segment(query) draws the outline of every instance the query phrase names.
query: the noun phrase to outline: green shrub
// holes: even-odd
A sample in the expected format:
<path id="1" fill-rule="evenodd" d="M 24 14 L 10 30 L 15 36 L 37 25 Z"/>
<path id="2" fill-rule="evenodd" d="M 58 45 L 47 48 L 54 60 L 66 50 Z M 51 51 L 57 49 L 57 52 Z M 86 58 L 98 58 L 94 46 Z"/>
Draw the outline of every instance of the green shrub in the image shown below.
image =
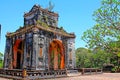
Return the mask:
<path id="1" fill-rule="evenodd" d="M 0 68 L 3 68 L 3 62 L 0 62 Z"/>
<path id="2" fill-rule="evenodd" d="M 114 66 L 114 69 L 113 67 L 111 71 L 114 72 L 120 72 L 120 67 L 118 66 Z"/>

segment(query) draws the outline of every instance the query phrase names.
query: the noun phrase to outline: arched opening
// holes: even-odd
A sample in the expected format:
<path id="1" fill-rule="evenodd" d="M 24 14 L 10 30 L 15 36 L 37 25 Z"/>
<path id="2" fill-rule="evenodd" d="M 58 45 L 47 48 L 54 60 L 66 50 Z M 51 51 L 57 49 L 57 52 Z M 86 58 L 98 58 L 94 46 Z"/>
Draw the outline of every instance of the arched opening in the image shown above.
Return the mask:
<path id="1" fill-rule="evenodd" d="M 24 48 L 23 41 L 24 40 L 19 39 L 18 38 L 15 42 L 13 49 L 13 68 L 16 69 L 21 69 L 22 68 L 23 60 L 23 53 L 24 49 L 23 46 Z"/>
<path id="2" fill-rule="evenodd" d="M 52 70 L 65 69 L 65 63 L 64 52 L 64 48 L 63 44 L 61 40 L 54 39 L 50 44 L 49 49 L 49 69 Z"/>

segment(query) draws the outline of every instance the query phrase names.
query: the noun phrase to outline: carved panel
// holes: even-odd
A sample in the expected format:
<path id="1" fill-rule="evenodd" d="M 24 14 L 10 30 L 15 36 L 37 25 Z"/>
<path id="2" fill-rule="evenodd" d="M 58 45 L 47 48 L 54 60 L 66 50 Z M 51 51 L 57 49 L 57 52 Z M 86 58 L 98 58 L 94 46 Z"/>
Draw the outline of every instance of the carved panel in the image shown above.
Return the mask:
<path id="1" fill-rule="evenodd" d="M 75 52 L 74 39 L 73 38 L 69 38 L 68 41 L 68 53 L 67 51 L 68 55 L 68 64 L 69 68 L 74 68 L 75 66 Z"/>

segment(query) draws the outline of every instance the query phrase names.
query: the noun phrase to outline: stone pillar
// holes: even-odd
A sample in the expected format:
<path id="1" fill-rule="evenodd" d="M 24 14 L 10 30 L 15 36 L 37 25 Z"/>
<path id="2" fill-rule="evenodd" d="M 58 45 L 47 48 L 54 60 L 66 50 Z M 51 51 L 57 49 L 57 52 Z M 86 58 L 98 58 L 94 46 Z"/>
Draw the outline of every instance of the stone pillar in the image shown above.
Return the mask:
<path id="1" fill-rule="evenodd" d="M 38 37 L 38 41 L 36 42 L 38 42 L 37 46 L 38 44 L 37 49 L 37 54 L 36 59 L 37 63 L 36 66 L 37 64 L 37 69 L 40 70 L 45 70 L 45 55 L 46 57 L 45 53 L 46 54 L 45 41 L 45 36 L 44 35 L 40 35 L 39 33 Z"/>
<path id="2" fill-rule="evenodd" d="M 38 40 L 37 42 L 38 38 L 38 31 L 40 31 L 36 28 L 34 28 L 33 33 L 33 51 L 31 55 L 32 57 L 31 56 L 32 60 L 31 69 L 34 70 L 36 70 L 37 65 L 36 64 L 36 59 L 38 51 L 37 48 L 38 50 Z"/>
<path id="3" fill-rule="evenodd" d="M 44 35 L 44 38 L 42 42 L 43 46 L 42 48 L 43 54 L 42 52 L 43 56 L 43 65 L 42 63 L 43 67 L 42 65 L 42 70 L 45 70 L 46 64 L 46 62 L 47 58 L 46 60 L 47 51 L 45 41 L 46 43 L 46 37 Z"/>
<path id="4" fill-rule="evenodd" d="M 49 68 L 49 63 L 48 59 L 49 55 L 49 38 L 46 38 L 45 45 L 45 60 L 44 58 L 45 64 L 45 70 L 48 70 Z"/>
<path id="5" fill-rule="evenodd" d="M 75 43 L 74 38 L 69 38 L 68 41 L 68 48 L 67 52 L 68 56 L 68 68 L 72 68 L 72 69 L 76 67 L 76 61 L 75 56 L 76 58 L 75 53 Z"/>
<path id="6" fill-rule="evenodd" d="M 4 56 L 4 63 L 3 63 L 5 70 L 7 67 L 7 41 L 6 39 L 6 43 Z"/>
<path id="7" fill-rule="evenodd" d="M 65 68 L 68 68 L 68 46 L 67 39 L 65 37 L 62 41 L 64 46 L 64 50 L 65 62 Z"/>
<path id="8" fill-rule="evenodd" d="M 7 69 L 8 69 L 10 63 L 9 54 L 11 49 L 10 46 L 11 46 L 10 42 L 10 38 L 6 37 L 6 43 L 4 56 L 4 68 Z"/>
<path id="9" fill-rule="evenodd" d="M 7 68 L 12 69 L 13 69 L 13 64 L 12 62 L 13 58 L 12 57 L 13 53 L 12 55 L 13 49 L 13 42 L 11 41 L 13 41 L 11 37 L 10 43 L 10 47 L 9 58 L 8 56 L 9 60 L 9 67 Z"/>
<path id="10" fill-rule="evenodd" d="M 74 69 L 75 67 L 76 69 L 76 60 L 75 47 L 75 39 L 73 37 L 72 41 L 73 39 L 73 46 L 72 50 L 73 48 L 72 54 L 73 52 L 73 58 L 72 56 L 73 61 L 73 65 L 72 63 Z"/>
<path id="11" fill-rule="evenodd" d="M 26 50 L 26 33 L 25 35 L 24 39 L 25 37 L 24 42 L 24 47 L 23 60 L 23 68 L 22 66 L 23 69 L 27 67 L 26 60 L 27 56 L 26 53 L 27 55 Z"/>

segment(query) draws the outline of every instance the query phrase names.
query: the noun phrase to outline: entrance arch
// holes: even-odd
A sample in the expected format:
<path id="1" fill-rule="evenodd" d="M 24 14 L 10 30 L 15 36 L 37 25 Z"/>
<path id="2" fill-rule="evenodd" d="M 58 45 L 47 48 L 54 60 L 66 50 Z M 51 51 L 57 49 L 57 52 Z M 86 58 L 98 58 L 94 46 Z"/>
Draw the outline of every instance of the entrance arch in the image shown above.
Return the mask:
<path id="1" fill-rule="evenodd" d="M 23 45 L 23 40 L 19 39 L 18 38 L 15 42 L 14 46 L 13 47 L 13 68 L 16 69 L 21 69 L 22 67 L 23 53 L 24 50 Z"/>
<path id="2" fill-rule="evenodd" d="M 61 69 L 65 69 L 65 60 L 64 51 L 64 47 L 62 41 L 57 39 L 55 39 L 50 43 L 49 50 L 49 69 L 54 70 Z"/>

